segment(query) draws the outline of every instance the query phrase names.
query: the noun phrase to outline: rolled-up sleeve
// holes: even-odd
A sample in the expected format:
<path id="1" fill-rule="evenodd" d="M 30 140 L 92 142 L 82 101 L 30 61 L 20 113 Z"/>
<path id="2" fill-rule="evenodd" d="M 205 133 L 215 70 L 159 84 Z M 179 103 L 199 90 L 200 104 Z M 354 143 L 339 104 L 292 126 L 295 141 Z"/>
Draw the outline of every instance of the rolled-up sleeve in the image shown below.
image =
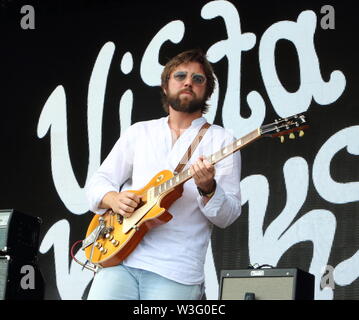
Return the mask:
<path id="1" fill-rule="evenodd" d="M 216 171 L 215 177 L 217 184 L 215 193 L 205 205 L 201 196 L 197 197 L 198 204 L 202 212 L 208 219 L 213 224 L 221 228 L 227 227 L 235 221 L 241 215 L 241 198 L 240 187 L 241 165 L 241 159 L 240 152 L 238 151 L 215 165 Z"/>

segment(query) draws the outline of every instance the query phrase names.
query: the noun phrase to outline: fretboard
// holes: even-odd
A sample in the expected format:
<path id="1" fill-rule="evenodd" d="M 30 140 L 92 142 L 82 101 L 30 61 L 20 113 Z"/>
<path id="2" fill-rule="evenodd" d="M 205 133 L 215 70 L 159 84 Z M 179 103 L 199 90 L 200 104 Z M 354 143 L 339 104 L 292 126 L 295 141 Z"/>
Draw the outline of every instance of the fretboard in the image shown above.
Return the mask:
<path id="1" fill-rule="evenodd" d="M 258 139 L 261 135 L 260 129 L 257 129 L 243 137 L 237 140 L 218 151 L 211 155 L 205 158 L 213 165 L 214 165 L 223 159 L 239 150 L 245 146 Z M 175 187 L 180 185 L 193 177 L 192 176 L 189 169 L 187 169 L 179 173 L 175 174 L 175 176 L 154 188 L 154 193 L 156 196 L 165 192 Z"/>

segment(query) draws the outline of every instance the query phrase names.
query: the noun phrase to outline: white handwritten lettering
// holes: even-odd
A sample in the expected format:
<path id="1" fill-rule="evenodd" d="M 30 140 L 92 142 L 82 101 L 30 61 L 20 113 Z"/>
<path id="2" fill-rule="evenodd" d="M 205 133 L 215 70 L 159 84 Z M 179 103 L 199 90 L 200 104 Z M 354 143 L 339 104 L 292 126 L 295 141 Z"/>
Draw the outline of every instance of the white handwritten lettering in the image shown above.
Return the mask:
<path id="1" fill-rule="evenodd" d="M 316 299 L 332 299 L 334 293 L 330 287 L 320 288 L 323 267 L 327 265 L 336 228 L 336 219 L 330 211 L 323 209 L 310 210 L 293 223 L 307 198 L 310 178 L 308 164 L 302 157 L 287 159 L 283 169 L 287 195 L 285 207 L 270 224 L 267 229 L 263 231 L 263 223 L 268 205 L 270 184 L 265 176 L 255 174 L 247 177 L 241 181 L 243 204 L 248 203 L 249 223 L 249 253 L 251 262 L 256 263 L 276 265 L 284 253 L 297 243 L 310 240 L 314 248 L 309 272 L 316 276 Z M 346 86 L 346 79 L 341 71 L 333 71 L 328 82 L 324 81 L 321 76 L 319 59 L 314 46 L 314 37 L 317 19 L 313 11 L 305 11 L 299 14 L 297 21 L 282 21 L 275 23 L 264 32 L 259 44 L 259 60 L 261 73 L 267 93 L 278 115 L 285 116 L 308 110 L 313 100 L 322 105 L 328 105 L 340 98 Z M 257 37 L 252 33 L 242 33 L 240 18 L 236 8 L 230 1 L 210 1 L 203 6 L 201 14 L 204 19 L 223 18 L 228 38 L 214 43 L 207 51 L 211 63 L 215 63 L 226 57 L 228 61 L 227 88 L 217 87 L 210 101 L 211 108 L 207 116 L 209 122 L 213 121 L 218 109 L 219 88 L 226 90 L 222 110 L 223 125 L 237 137 L 243 136 L 261 125 L 266 113 L 266 106 L 261 94 L 253 89 L 246 97 L 252 113 L 248 119 L 240 117 L 241 69 L 241 54 L 254 48 Z M 59 85 L 50 95 L 43 108 L 37 128 L 38 137 L 43 138 L 49 131 L 51 144 L 51 167 L 53 180 L 60 199 L 73 214 L 82 214 L 89 211 L 84 191 L 76 179 L 70 159 L 68 143 L 65 87 Z M 346 128 L 333 136 L 320 148 L 313 165 L 313 182 L 318 193 L 327 201 L 340 204 L 359 200 L 359 182 L 343 183 L 335 182 L 330 175 L 330 163 L 335 154 L 345 146 L 350 154 L 359 155 L 359 127 Z M 107 78 L 115 47 L 111 41 L 102 47 L 95 63 L 89 84 L 87 110 L 89 155 L 87 180 L 99 166 L 101 161 L 102 119 Z M 80 272 L 80 266 L 74 264 L 68 269 L 68 253 L 69 226 L 66 219 L 53 224 L 43 240 L 39 251 L 44 254 L 54 247 L 57 285 L 62 298 L 79 299 L 92 277 L 89 271 Z M 185 31 L 184 22 L 176 20 L 168 23 L 154 35 L 143 55 L 140 68 L 140 76 L 146 85 L 154 87 L 160 85 L 160 77 L 163 67 L 159 62 L 159 53 L 162 46 L 168 40 L 178 44 L 183 38 Z M 300 75 L 300 87 L 295 93 L 289 93 L 280 82 L 275 64 L 275 49 L 277 42 L 282 39 L 289 41 L 295 46 L 298 56 Z M 122 94 L 119 105 L 119 120 L 122 132 L 130 126 L 134 99 L 133 88 L 129 88 Z M 359 257 L 358 253 L 337 266 L 334 271 L 334 280 L 343 285 L 351 283 L 358 276 L 358 272 L 348 266 L 352 262 L 358 265 Z M 218 294 L 218 284 L 216 280 L 213 258 L 210 245 L 205 266 L 208 299 L 216 299 Z M 133 56 L 128 51 L 121 60 L 121 70 L 126 75 L 133 70 Z M 342 275 L 347 271 L 351 273 L 348 277 Z"/>

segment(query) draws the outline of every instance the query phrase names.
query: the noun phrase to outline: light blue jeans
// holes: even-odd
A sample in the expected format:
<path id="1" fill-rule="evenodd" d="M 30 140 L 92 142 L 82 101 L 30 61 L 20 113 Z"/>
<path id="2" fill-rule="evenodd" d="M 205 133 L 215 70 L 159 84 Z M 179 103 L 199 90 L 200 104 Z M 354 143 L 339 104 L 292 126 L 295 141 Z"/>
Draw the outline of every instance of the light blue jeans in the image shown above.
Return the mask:
<path id="1" fill-rule="evenodd" d="M 92 300 L 199 300 L 203 297 L 204 285 L 186 285 L 170 280 L 155 273 L 140 269 L 125 266 L 121 264 L 119 266 L 104 268 L 95 275 L 87 300 Z"/>

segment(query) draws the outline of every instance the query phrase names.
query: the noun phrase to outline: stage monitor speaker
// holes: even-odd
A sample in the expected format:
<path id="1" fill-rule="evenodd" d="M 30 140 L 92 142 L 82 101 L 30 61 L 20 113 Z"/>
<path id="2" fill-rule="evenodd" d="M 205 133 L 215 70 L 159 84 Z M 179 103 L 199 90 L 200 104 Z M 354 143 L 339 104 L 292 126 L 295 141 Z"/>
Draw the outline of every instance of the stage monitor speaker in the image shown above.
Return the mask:
<path id="1" fill-rule="evenodd" d="M 314 300 L 314 285 L 315 277 L 311 274 L 296 268 L 290 269 L 267 268 L 265 269 L 221 270 L 219 294 L 219 300 Z"/>
<path id="2" fill-rule="evenodd" d="M 13 209 L 7 209 L 5 210 L 0 210 L 0 255 L 9 255 L 14 258 L 18 258 L 29 261 L 34 260 L 37 256 L 39 245 L 39 237 L 41 221 L 40 218 L 25 214 Z"/>
<path id="3" fill-rule="evenodd" d="M 44 300 L 44 281 L 41 273 L 37 266 L 34 262 L 30 262 L 18 259 L 13 259 L 9 256 L 0 256 L 0 300 Z"/>

